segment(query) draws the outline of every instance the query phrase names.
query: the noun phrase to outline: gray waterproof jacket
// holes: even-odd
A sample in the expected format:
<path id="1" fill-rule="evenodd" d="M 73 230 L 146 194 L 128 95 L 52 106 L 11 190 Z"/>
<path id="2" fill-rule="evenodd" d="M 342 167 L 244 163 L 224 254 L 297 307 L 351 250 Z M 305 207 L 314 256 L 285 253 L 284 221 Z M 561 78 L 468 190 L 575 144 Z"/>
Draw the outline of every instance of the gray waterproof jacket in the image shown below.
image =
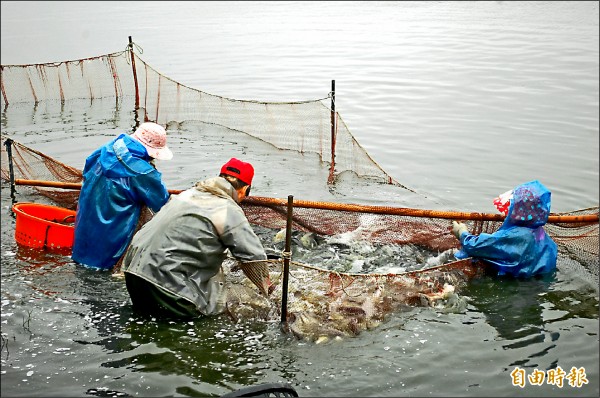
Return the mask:
<path id="1" fill-rule="evenodd" d="M 173 195 L 160 211 L 136 233 L 124 257 L 123 272 L 136 275 L 173 294 L 194 303 L 200 312 L 206 315 L 220 312 L 215 307 L 216 296 L 222 294 L 219 290 L 223 282 L 221 268 L 228 249 L 235 258 L 242 262 L 263 260 L 267 258 L 261 242 L 253 230 L 242 209 L 237 202 L 237 193 L 230 183 L 222 177 L 214 177 L 198 183 L 193 187 L 177 195 Z"/>

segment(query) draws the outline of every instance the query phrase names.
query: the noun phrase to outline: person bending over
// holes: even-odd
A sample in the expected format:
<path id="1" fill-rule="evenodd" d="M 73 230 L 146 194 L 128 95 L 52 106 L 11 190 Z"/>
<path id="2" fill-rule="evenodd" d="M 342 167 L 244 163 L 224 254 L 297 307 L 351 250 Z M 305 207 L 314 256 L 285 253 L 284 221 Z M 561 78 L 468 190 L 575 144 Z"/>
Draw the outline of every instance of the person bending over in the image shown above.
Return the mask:
<path id="1" fill-rule="evenodd" d="M 123 259 L 123 270 L 127 289 L 135 311 L 143 314 L 165 318 L 188 318 L 222 313 L 225 309 L 223 301 L 224 275 L 221 266 L 229 251 L 233 257 L 242 262 L 266 260 L 267 256 L 261 242 L 251 226 L 239 204 L 250 192 L 254 171 L 252 164 L 233 158 L 222 166 L 219 176 L 207 179 L 173 197 L 157 214 L 136 233 Z"/>
<path id="2" fill-rule="evenodd" d="M 147 122 L 140 125 L 132 135 L 122 134 L 93 152 L 86 160 L 83 172 L 83 183 L 77 205 L 72 256 L 74 261 L 85 266 L 102 270 L 112 269 L 119 261 L 129 244 L 135 232 L 142 208 L 146 206 L 156 213 L 169 200 L 169 193 L 162 180 L 162 175 L 154 166 L 154 159 L 169 160 L 174 156 L 167 145 L 166 130 L 156 123 Z"/>

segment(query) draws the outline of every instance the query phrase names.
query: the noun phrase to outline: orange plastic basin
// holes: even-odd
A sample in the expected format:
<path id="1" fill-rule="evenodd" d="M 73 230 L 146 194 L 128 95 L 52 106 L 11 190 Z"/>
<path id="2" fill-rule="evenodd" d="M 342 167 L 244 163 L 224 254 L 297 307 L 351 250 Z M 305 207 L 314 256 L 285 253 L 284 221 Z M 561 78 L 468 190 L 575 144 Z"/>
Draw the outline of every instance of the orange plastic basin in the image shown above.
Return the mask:
<path id="1" fill-rule="evenodd" d="M 16 221 L 15 238 L 17 243 L 21 245 L 34 248 L 51 249 L 71 249 L 73 245 L 74 233 L 74 224 L 76 212 L 72 210 L 55 206 L 32 203 L 17 203 L 11 208 L 16 215 Z"/>

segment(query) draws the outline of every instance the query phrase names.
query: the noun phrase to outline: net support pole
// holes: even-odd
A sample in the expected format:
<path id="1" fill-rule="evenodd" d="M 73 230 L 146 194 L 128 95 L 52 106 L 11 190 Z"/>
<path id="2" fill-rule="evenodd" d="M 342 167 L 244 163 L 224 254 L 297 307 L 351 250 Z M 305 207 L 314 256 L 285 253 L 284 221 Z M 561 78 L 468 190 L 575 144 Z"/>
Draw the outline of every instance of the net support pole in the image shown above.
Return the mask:
<path id="1" fill-rule="evenodd" d="M 139 123 L 138 109 L 139 111 L 139 92 L 137 74 L 133 46 L 132 36 L 129 36 L 129 45 L 128 45 L 130 53 L 131 61 L 132 65 L 133 75 L 135 90 L 135 106 L 136 124 L 136 128 Z"/>
<path id="2" fill-rule="evenodd" d="M 332 183 L 333 182 L 335 166 L 335 157 L 336 135 L 336 121 L 335 98 L 335 80 L 331 80 L 331 122 L 330 120 L 331 127 L 331 162 L 328 183 Z"/>
<path id="3" fill-rule="evenodd" d="M 8 138 L 5 140 L 5 144 L 7 152 L 9 168 L 9 173 L 11 189 L 11 197 L 13 201 L 14 202 L 16 198 L 15 194 L 16 192 L 15 185 L 14 170 L 13 166 L 12 147 L 12 139 Z"/>
<path id="4" fill-rule="evenodd" d="M 411 217 L 420 217 L 453 220 L 492 221 L 504 222 L 505 217 L 499 213 L 488 213 L 445 211 L 409 208 L 365 205 L 329 202 L 319 202 L 300 200 L 295 200 L 295 207 L 304 208 L 341 211 L 380 214 L 397 215 Z M 549 214 L 547 223 L 599 223 L 599 213 L 576 215 L 563 215 L 559 214 Z M 83 184 L 55 181 L 14 179 L 14 185 L 35 186 L 73 190 L 81 190 Z M 274 198 L 253 196 L 244 199 L 244 203 L 248 203 L 252 205 L 267 207 L 273 209 L 277 206 L 283 206 L 286 202 L 281 198 Z M 298 218 L 294 220 L 292 216 L 293 221 L 305 228 L 310 229 L 311 225 Z M 169 194 L 176 195 L 184 191 L 183 189 L 168 189 Z M 312 231 L 321 234 L 318 230 Z"/>
<path id="5" fill-rule="evenodd" d="M 282 289 L 281 322 L 281 326 L 283 327 L 287 326 L 287 308 L 288 292 L 289 270 L 289 265 L 291 254 L 291 246 L 292 224 L 293 200 L 293 196 L 289 194 L 288 198 L 286 232 L 285 252 L 283 257 L 284 261 Z"/>
<path id="6" fill-rule="evenodd" d="M 5 102 L 5 105 L 4 110 L 5 108 L 5 111 L 9 104 L 7 96 L 4 85 L 4 77 L 3 79 L 4 74 L 2 73 L 0 76 L 0 85 L 3 97 Z M 2 70 L 2 72 L 4 68 L 5 67 L 0 65 L 0 70 Z"/>

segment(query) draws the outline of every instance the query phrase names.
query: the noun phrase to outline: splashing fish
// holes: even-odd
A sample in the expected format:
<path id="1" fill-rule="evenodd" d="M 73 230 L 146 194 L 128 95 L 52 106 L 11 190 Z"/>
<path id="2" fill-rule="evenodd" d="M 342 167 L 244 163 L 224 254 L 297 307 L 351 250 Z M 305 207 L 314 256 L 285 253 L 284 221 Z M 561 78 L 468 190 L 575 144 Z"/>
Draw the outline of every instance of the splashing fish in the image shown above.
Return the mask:
<path id="1" fill-rule="evenodd" d="M 466 301 L 457 295 L 457 288 L 464 280 L 461 273 L 434 271 L 417 276 L 405 274 L 401 275 L 357 275 L 333 273 L 290 261 L 290 274 L 288 290 L 287 321 L 285 325 L 288 332 L 297 338 L 320 344 L 358 335 L 364 331 L 378 327 L 392 313 L 416 306 L 424 306 L 436 308 L 446 312 L 455 312 L 464 310 Z M 267 295 L 261 294 L 257 286 L 246 277 L 240 270 L 233 267 L 228 270 L 226 281 L 226 314 L 236 322 L 243 320 L 276 321 L 281 319 L 282 273 L 282 261 L 266 261 L 269 265 L 269 278 L 272 283 Z"/>

